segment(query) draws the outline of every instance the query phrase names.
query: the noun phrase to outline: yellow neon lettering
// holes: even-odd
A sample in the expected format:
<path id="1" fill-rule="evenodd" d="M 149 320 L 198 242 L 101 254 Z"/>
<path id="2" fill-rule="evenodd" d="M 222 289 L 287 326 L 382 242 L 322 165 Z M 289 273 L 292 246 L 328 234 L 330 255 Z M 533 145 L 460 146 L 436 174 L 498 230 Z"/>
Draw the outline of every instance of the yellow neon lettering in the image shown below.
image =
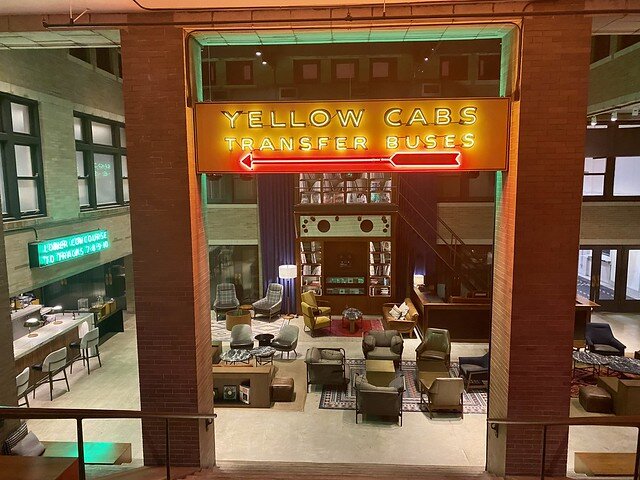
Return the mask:
<path id="1" fill-rule="evenodd" d="M 407 123 L 407 126 L 410 126 L 417 121 L 423 125 L 428 125 L 428 122 L 424 114 L 420 108 L 415 108 L 412 113 Z"/>
<path id="2" fill-rule="evenodd" d="M 428 149 L 432 149 L 437 147 L 437 142 L 436 135 L 431 134 L 425 136 L 425 140 L 426 148 Z"/>
<path id="3" fill-rule="evenodd" d="M 248 117 L 248 124 L 249 128 L 261 128 L 263 127 L 262 118 L 262 111 L 250 111 L 247 113 Z"/>
<path id="4" fill-rule="evenodd" d="M 439 125 L 447 125 L 451 123 L 451 110 L 447 108 L 436 108 L 435 110 L 436 120 L 435 118 L 435 123 Z"/>
<path id="5" fill-rule="evenodd" d="M 305 151 L 313 150 L 312 149 L 311 137 L 305 136 L 303 136 L 299 138 L 300 150 Z"/>
<path id="6" fill-rule="evenodd" d="M 347 146 L 346 141 L 347 141 L 347 137 L 336 137 L 335 140 L 335 144 L 336 150 L 347 150 Z"/>
<path id="7" fill-rule="evenodd" d="M 461 124 L 466 125 L 471 125 L 475 123 L 477 119 L 476 111 L 477 113 L 477 107 L 471 106 L 466 106 L 468 107 L 463 107 L 460 111 Z"/>
<path id="8" fill-rule="evenodd" d="M 316 109 L 310 112 L 309 119 L 311 124 L 316 127 L 325 127 L 330 123 L 331 119 L 331 115 L 329 111 L 325 109 Z M 317 120 L 319 115 L 323 120 Z"/>
<path id="9" fill-rule="evenodd" d="M 447 148 L 451 148 L 455 147 L 455 140 L 456 136 L 452 134 L 450 134 L 444 136 L 444 146 Z"/>
<path id="10" fill-rule="evenodd" d="M 271 140 L 267 137 L 264 137 L 260 145 L 259 150 L 263 151 L 264 150 L 268 150 L 275 151 L 275 146 Z"/>
<path id="11" fill-rule="evenodd" d="M 355 127 L 359 127 L 364 113 L 364 109 L 359 110 L 357 116 L 353 109 L 349 109 L 344 112 L 338 109 L 337 114 L 340 124 L 343 128 L 348 126 L 349 122 Z"/>
<path id="12" fill-rule="evenodd" d="M 306 122 L 301 122 L 296 120 L 296 112 L 292 110 L 292 111 L 289 112 L 290 122 L 290 126 L 293 128 L 302 128 L 307 126 Z"/>
<path id="13" fill-rule="evenodd" d="M 273 128 L 282 128 L 286 127 L 286 123 L 282 122 L 278 123 L 276 120 L 276 112 L 274 111 L 270 111 L 270 126 Z"/>
<path id="14" fill-rule="evenodd" d="M 248 138 L 245 137 L 241 138 L 241 149 L 243 150 L 247 150 L 252 151 L 254 148 L 254 142 L 252 138 Z"/>
<path id="15" fill-rule="evenodd" d="M 387 136 L 386 139 L 386 148 L 389 149 L 395 149 L 399 148 L 399 140 L 397 136 Z"/>
<path id="16" fill-rule="evenodd" d="M 366 137 L 359 136 L 355 136 L 354 139 L 354 150 L 357 150 L 360 146 L 363 150 L 367 150 L 367 146 L 366 145 L 367 141 Z"/>
<path id="17" fill-rule="evenodd" d="M 328 146 L 330 138 L 322 136 L 323 137 L 318 137 L 317 143 L 318 141 L 318 149 L 322 149 L 327 146 Z"/>
<path id="18" fill-rule="evenodd" d="M 402 109 L 398 108 L 392 108 L 387 110 L 386 110 L 384 114 L 384 121 L 387 126 L 391 126 L 396 127 L 402 126 L 402 122 L 399 120 L 392 120 L 391 117 L 393 115 L 401 115 L 402 111 Z"/>
<path id="19" fill-rule="evenodd" d="M 242 111 L 235 111 L 235 113 L 231 114 L 232 113 L 225 111 L 220 112 L 229 120 L 230 124 L 230 128 L 236 128 L 236 122 L 240 115 L 241 115 Z"/>
<path id="20" fill-rule="evenodd" d="M 284 137 L 280 137 L 279 141 L 280 143 L 280 150 L 294 151 L 294 141 L 293 137 L 287 137 L 289 138 Z"/>
<path id="21" fill-rule="evenodd" d="M 416 143 L 412 143 L 411 140 L 412 137 L 408 136 L 405 137 L 405 141 L 406 147 L 410 149 L 414 149 L 418 148 L 420 144 L 420 139 L 417 135 L 413 137 Z"/>
<path id="22" fill-rule="evenodd" d="M 231 151 L 233 150 L 233 147 L 236 141 L 235 137 L 224 137 L 224 139 L 227 143 L 228 150 Z"/>
<path id="23" fill-rule="evenodd" d="M 461 136 L 462 146 L 464 148 L 470 148 L 474 146 L 475 142 L 475 135 L 472 133 L 466 133 Z"/>

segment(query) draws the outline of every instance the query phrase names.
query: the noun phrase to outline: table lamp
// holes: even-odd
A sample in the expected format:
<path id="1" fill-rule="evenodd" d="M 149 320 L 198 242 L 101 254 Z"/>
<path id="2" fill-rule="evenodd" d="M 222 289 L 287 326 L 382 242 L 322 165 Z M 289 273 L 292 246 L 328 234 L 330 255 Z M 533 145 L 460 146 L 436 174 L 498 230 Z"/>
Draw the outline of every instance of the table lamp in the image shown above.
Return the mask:
<path id="1" fill-rule="evenodd" d="M 32 334 L 31 329 L 39 326 L 41 322 L 38 318 L 33 317 L 26 320 L 23 325 L 24 327 L 28 328 L 29 332 L 27 336 L 32 338 L 38 336 L 38 333 L 33 333 Z"/>
<path id="2" fill-rule="evenodd" d="M 58 325 L 63 323 L 63 321 L 62 320 L 58 320 L 57 315 L 59 312 L 63 311 L 63 306 L 59 305 L 55 305 L 57 306 L 53 307 L 52 312 L 54 313 L 54 317 L 55 319 L 53 323 Z"/>

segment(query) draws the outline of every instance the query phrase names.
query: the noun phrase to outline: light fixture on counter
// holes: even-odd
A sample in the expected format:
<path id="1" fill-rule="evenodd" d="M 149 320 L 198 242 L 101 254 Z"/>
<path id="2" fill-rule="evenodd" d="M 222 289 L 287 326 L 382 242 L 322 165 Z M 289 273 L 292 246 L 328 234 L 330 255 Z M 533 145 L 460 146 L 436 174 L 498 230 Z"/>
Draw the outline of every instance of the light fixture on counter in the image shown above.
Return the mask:
<path id="1" fill-rule="evenodd" d="M 53 323 L 58 325 L 63 323 L 63 321 L 58 319 L 57 315 L 62 311 L 63 311 L 63 306 L 61 305 L 56 305 L 52 310 L 54 317 L 55 318 Z"/>
<path id="2" fill-rule="evenodd" d="M 32 333 L 32 328 L 36 328 L 40 326 L 42 324 L 41 323 L 40 319 L 35 317 L 31 317 L 24 322 L 23 326 L 27 328 L 28 328 L 29 332 L 27 336 L 31 338 L 39 336 L 38 335 L 38 333 Z"/>

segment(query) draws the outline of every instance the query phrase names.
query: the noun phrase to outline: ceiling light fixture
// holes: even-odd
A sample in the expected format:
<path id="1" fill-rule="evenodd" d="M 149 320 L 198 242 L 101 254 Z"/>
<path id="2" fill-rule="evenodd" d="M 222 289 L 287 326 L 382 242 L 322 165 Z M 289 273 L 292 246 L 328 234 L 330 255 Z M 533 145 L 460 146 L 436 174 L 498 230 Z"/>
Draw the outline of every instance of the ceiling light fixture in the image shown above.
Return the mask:
<path id="1" fill-rule="evenodd" d="M 261 51 L 257 51 L 256 50 L 255 55 L 259 57 L 262 56 L 262 52 Z"/>
<path id="2" fill-rule="evenodd" d="M 596 126 L 597 124 L 597 118 L 595 115 L 591 117 L 591 126 Z"/>
<path id="3" fill-rule="evenodd" d="M 611 121 L 613 122 L 617 121 L 618 117 L 618 113 L 617 111 L 613 111 L 611 114 Z"/>

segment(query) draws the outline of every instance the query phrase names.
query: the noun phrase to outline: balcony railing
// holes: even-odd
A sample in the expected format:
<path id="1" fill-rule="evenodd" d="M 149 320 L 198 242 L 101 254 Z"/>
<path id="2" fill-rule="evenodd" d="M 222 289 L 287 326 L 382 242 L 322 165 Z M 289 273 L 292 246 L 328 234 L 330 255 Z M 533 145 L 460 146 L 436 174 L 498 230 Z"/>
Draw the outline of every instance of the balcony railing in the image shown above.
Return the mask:
<path id="1" fill-rule="evenodd" d="M 299 176 L 297 191 L 297 204 L 390 204 L 395 202 L 395 187 L 392 183 L 391 175 L 380 173 L 364 173 L 360 174 L 303 174 Z"/>

